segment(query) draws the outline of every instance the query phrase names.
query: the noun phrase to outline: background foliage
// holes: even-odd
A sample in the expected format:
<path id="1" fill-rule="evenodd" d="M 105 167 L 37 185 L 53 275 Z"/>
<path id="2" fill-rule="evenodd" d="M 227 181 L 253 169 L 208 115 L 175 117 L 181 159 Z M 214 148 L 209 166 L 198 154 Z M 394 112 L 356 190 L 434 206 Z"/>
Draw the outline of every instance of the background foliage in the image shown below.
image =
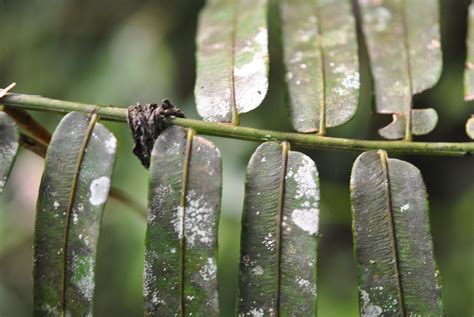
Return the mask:
<path id="1" fill-rule="evenodd" d="M 166 97 L 181 105 L 188 117 L 197 118 L 193 97 L 195 73 L 195 31 L 198 12 L 204 1 L 83 0 L 0 0 L 0 87 L 16 81 L 18 85 L 15 91 L 43 95 L 60 99 L 125 106 L 138 101 L 158 101 Z M 453 316 L 470 316 L 474 314 L 474 167 L 474 159 L 423 157 L 412 156 L 406 159 L 420 168 L 430 195 L 432 229 L 435 252 L 443 280 L 443 295 L 447 314 Z M 319 244 L 319 316 L 357 316 L 358 310 L 355 265 L 352 252 L 349 197 L 349 175 L 356 153 L 306 151 L 317 163 L 321 178 L 321 238 Z M 32 233 L 36 198 L 43 166 L 42 159 L 26 151 L 22 151 L 0 202 L 0 316 L 28 316 L 31 310 Z M 133 212 L 111 200 L 106 208 L 98 254 L 96 312 L 98 316 L 142 316 L 143 244 L 146 224 Z M 432 90 L 415 97 L 415 106 L 422 107 L 429 105 L 438 111 L 441 120 L 432 134 L 417 139 L 429 141 L 467 141 L 463 126 L 474 108 L 463 100 L 463 74 L 465 55 L 466 16 L 469 0 L 441 0 L 442 43 L 444 68 L 441 80 Z M 220 295 L 223 316 L 233 316 L 237 288 L 240 224 L 246 163 L 257 144 L 252 143 L 212 138 L 223 154 L 224 170 L 223 206 L 220 227 L 219 271 Z M 270 68 L 270 90 L 262 106 L 241 118 L 241 125 L 290 131 L 283 85 L 282 55 L 275 6 L 270 9 L 270 50 L 272 61 Z M 113 181 L 115 186 L 128 192 L 145 205 L 146 197 L 146 172 L 136 158 L 131 155 L 132 141 L 124 124 L 105 123 L 119 139 L 119 153 Z M 330 131 L 330 135 L 377 139 L 376 130 L 388 123 L 390 118 L 373 117 L 373 99 L 365 48 L 361 44 L 361 71 L 362 79 L 361 102 L 357 115 L 350 123 Z M 60 119 L 57 115 L 33 113 L 52 130 Z"/>

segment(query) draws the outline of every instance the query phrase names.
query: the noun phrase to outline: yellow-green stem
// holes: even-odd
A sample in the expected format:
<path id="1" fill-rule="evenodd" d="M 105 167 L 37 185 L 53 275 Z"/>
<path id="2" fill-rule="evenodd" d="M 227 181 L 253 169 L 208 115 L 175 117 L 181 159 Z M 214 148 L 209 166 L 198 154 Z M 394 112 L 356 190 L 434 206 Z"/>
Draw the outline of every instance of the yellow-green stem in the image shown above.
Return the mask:
<path id="1" fill-rule="evenodd" d="M 387 152 L 424 155 L 453 156 L 461 156 L 474 154 L 474 142 L 417 142 L 374 140 L 361 140 L 320 136 L 315 135 L 267 130 L 236 126 L 226 124 L 182 118 L 169 118 L 167 123 L 193 129 L 199 134 L 216 136 L 228 138 L 259 142 L 269 141 L 288 142 L 294 145 L 306 148 L 321 149 L 358 151 L 375 150 L 381 149 Z M 8 94 L 0 99 L 0 103 L 15 108 L 65 113 L 72 111 L 79 111 L 89 113 L 95 109 L 102 119 L 125 122 L 127 110 L 123 108 L 110 106 L 100 106 L 52 99 L 36 95 L 16 94 Z"/>

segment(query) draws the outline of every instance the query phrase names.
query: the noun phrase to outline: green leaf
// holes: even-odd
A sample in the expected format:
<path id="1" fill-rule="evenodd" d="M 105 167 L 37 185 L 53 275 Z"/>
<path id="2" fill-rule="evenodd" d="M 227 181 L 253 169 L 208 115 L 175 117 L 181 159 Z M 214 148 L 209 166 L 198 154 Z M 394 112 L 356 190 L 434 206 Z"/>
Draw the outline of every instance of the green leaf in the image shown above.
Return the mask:
<path id="1" fill-rule="evenodd" d="M 466 132 L 471 139 L 474 139 L 474 116 L 471 116 L 470 120 L 469 118 L 466 124 Z"/>
<path id="2" fill-rule="evenodd" d="M 473 1 L 469 7 L 468 22 L 468 33 L 466 42 L 467 48 L 467 55 L 466 66 L 464 75 L 465 89 L 465 101 L 474 100 L 474 3 Z"/>
<path id="3" fill-rule="evenodd" d="M 116 138 L 97 121 L 97 115 L 90 116 L 77 112 L 72 112 L 64 117 L 54 133 L 46 155 L 45 168 L 40 186 L 35 229 L 33 286 L 34 298 L 34 316 L 84 316 L 92 314 L 94 287 L 94 276 L 97 245 L 101 220 L 109 189 L 116 153 Z"/>
<path id="4" fill-rule="evenodd" d="M 266 18 L 267 10 L 267 0 L 238 0 L 234 1 L 222 0 L 209 0 L 200 16 L 197 39 L 197 75 L 195 87 L 195 95 L 198 113 L 206 120 L 238 123 L 238 114 L 248 112 L 258 107 L 266 95 L 268 88 L 268 30 Z"/>
<path id="5" fill-rule="evenodd" d="M 173 126 L 166 129 L 158 138 L 153 149 L 151 162 L 147 229 L 145 245 L 145 266 L 144 281 L 145 311 L 146 315 L 161 316 L 218 316 L 217 278 L 216 274 L 217 232 L 220 208 L 222 177 L 220 152 L 212 143 L 203 138 L 194 136 L 193 130 L 187 131 L 179 126 Z"/>
<path id="6" fill-rule="evenodd" d="M 432 87 L 439 79 L 442 67 L 438 6 L 438 0 L 390 0 L 374 1 L 358 0 L 362 19 L 362 27 L 366 41 L 370 58 L 376 93 L 376 112 L 383 114 L 392 114 L 393 118 L 392 123 L 379 130 L 380 135 L 388 139 L 411 139 L 411 135 L 423 135 L 432 131 L 436 125 L 438 120 L 436 112 L 432 109 L 424 109 L 412 110 L 412 96 Z"/>
<path id="7" fill-rule="evenodd" d="M 353 167 L 351 179 L 351 193 L 355 252 L 358 266 L 360 306 L 361 316 L 444 316 L 441 298 L 439 281 L 433 253 L 433 248 L 429 224 L 427 193 L 419 170 L 409 163 L 395 159 L 388 159 L 386 153 L 380 150 L 362 153 L 357 159 Z"/>
<path id="8" fill-rule="evenodd" d="M 2 193 L 15 159 L 17 152 L 19 144 L 19 133 L 17 128 L 14 122 L 4 113 L 0 111 L 0 194 Z"/>
<path id="9" fill-rule="evenodd" d="M 469 7 L 468 24 L 468 32 L 466 44 L 467 46 L 467 55 L 466 66 L 464 75 L 465 87 L 465 100 L 467 101 L 474 100 L 474 0 Z M 466 132 L 471 139 L 474 139 L 474 115 L 466 122 Z"/>
<path id="10" fill-rule="evenodd" d="M 351 119 L 356 112 L 359 96 L 360 83 L 359 78 L 358 49 L 355 23 L 350 0 L 329 0 L 319 1 L 297 0 L 282 0 L 282 21 L 284 56 L 287 73 L 286 78 L 288 86 L 290 101 L 290 110 L 293 127 L 300 132 L 313 132 L 318 131 L 323 135 L 327 127 L 333 127 L 343 124 Z"/>
<path id="11" fill-rule="evenodd" d="M 278 311 L 281 316 L 312 316 L 316 314 L 316 252 L 319 218 L 319 187 L 318 174 L 315 163 L 308 157 L 298 152 L 289 151 L 286 143 L 267 142 L 259 146 L 250 160 L 248 167 L 242 223 L 239 303 L 238 308 L 240 316 L 274 316 Z"/>

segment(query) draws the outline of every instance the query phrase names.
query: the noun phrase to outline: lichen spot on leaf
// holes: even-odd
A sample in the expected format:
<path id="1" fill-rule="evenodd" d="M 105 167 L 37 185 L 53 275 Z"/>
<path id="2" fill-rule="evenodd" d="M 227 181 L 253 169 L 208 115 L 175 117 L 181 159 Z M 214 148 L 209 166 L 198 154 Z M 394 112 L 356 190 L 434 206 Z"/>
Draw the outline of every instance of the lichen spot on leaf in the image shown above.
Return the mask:
<path id="1" fill-rule="evenodd" d="M 92 182 L 90 186 L 90 197 L 89 201 L 93 206 L 97 206 L 101 205 L 105 203 L 107 199 L 110 186 L 110 179 L 107 177 L 103 176 L 93 181 Z"/>

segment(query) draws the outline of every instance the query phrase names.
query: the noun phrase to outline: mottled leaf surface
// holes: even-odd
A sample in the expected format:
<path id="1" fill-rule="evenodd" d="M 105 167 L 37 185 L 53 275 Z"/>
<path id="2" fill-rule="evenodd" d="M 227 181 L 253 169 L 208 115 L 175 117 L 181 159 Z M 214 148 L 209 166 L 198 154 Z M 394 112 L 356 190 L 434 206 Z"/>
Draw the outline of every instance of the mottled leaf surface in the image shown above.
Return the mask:
<path id="1" fill-rule="evenodd" d="M 442 316 L 443 312 L 438 275 L 435 263 L 429 224 L 427 193 L 419 170 L 409 163 L 395 159 L 388 159 L 384 151 L 372 151 L 361 154 L 354 164 L 351 179 L 351 194 L 353 218 L 353 231 L 359 279 L 360 310 L 362 316 Z"/>
<path id="2" fill-rule="evenodd" d="M 287 71 L 286 77 L 290 101 L 290 110 L 293 127 L 300 132 L 314 132 L 323 130 L 327 127 L 333 127 L 343 124 L 352 118 L 356 111 L 358 102 L 360 84 L 359 77 L 358 48 L 355 21 L 350 0 L 321 0 L 317 1 L 297 0 L 284 0 L 281 7 L 282 13 L 282 20 L 284 59 Z"/>
<path id="3" fill-rule="evenodd" d="M 473 1 L 469 7 L 468 20 L 468 33 L 466 42 L 467 48 L 467 54 L 466 67 L 464 75 L 465 87 L 465 100 L 469 101 L 474 99 L 474 3 Z M 467 121 L 466 126 L 466 132 L 471 139 L 474 139 L 474 116 Z"/>
<path id="4" fill-rule="evenodd" d="M 17 152 L 19 144 L 19 133 L 17 128 L 13 120 L 8 117 L 4 112 L 0 112 L 0 194 L 2 193 L 5 185 L 8 179 L 9 174 L 14 162 Z"/>
<path id="5" fill-rule="evenodd" d="M 412 96 L 432 87 L 438 81 L 442 67 L 439 24 L 438 0 L 382 0 L 378 1 L 370 0 L 358 0 L 362 19 L 362 28 L 367 43 L 376 92 L 376 109 L 378 113 L 393 115 L 393 122 L 385 127 L 379 130 L 381 136 L 390 139 L 410 138 L 410 134 L 417 135 L 426 134 L 433 130 L 437 123 L 437 115 L 433 109 L 418 109 L 415 113 L 412 109 Z"/>
<path id="6" fill-rule="evenodd" d="M 195 95 L 198 113 L 206 120 L 227 122 L 238 121 L 238 114 L 248 112 L 259 106 L 266 94 L 268 87 L 268 33 L 266 17 L 267 11 L 267 0 L 238 0 L 234 1 L 220 0 L 209 0 L 202 12 L 200 18 L 197 37 L 197 75 L 195 87 Z"/>
<path id="7" fill-rule="evenodd" d="M 146 315 L 161 316 L 218 316 L 217 277 L 216 257 L 217 253 L 217 231 L 220 209 L 222 178 L 220 151 L 210 142 L 204 138 L 195 136 L 187 137 L 187 130 L 177 126 L 172 126 L 165 130 L 156 141 L 152 154 L 149 194 L 148 221 L 145 246 L 145 268 L 144 279 L 145 311 Z"/>
<path id="8" fill-rule="evenodd" d="M 116 152 L 116 139 L 107 129 L 84 114 L 73 112 L 63 118 L 53 135 L 46 157 L 45 168 L 41 182 L 37 207 L 34 249 L 34 270 L 33 274 L 34 300 L 34 315 L 39 316 L 86 316 L 92 314 L 94 287 L 94 277 L 97 246 L 101 219 L 109 190 Z"/>
<path id="9" fill-rule="evenodd" d="M 467 49 L 467 55 L 466 66 L 464 75 L 465 87 L 465 100 L 474 100 L 474 2 L 469 6 L 468 21 L 468 32 L 466 41 Z"/>
<path id="10" fill-rule="evenodd" d="M 319 222 L 319 187 L 318 174 L 315 163 L 308 157 L 300 153 L 286 150 L 279 143 L 268 142 L 259 146 L 253 155 L 248 165 L 244 207 L 242 222 L 239 300 L 238 305 L 239 316 L 273 316 L 278 312 L 283 316 L 312 316 L 316 314 L 316 251 Z"/>
<path id="11" fill-rule="evenodd" d="M 471 139 L 474 139 L 474 116 L 473 116 L 467 121 L 466 126 L 466 132 Z"/>

